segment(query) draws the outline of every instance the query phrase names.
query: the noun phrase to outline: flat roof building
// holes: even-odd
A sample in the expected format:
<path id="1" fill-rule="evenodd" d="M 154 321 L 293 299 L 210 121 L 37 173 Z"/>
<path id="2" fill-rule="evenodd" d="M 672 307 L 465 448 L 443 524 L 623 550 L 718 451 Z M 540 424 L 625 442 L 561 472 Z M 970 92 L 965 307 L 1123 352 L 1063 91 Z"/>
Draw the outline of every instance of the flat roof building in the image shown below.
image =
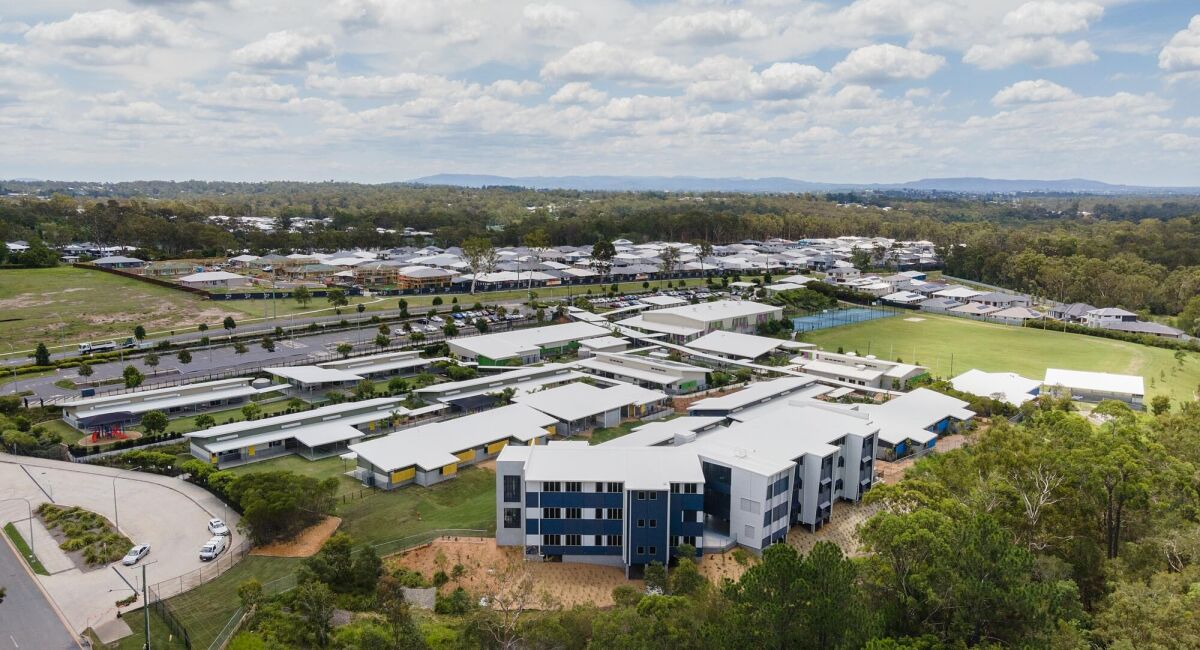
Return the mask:
<path id="1" fill-rule="evenodd" d="M 749 301 L 720 300 L 715 301 L 649 311 L 638 316 L 620 321 L 619 324 L 648 332 L 666 334 L 672 341 L 684 343 L 707 333 L 719 330 L 753 333 L 759 325 L 782 318 L 782 308 Z"/>
<path id="2" fill-rule="evenodd" d="M 523 367 L 508 371 L 482 375 L 471 379 L 435 384 L 416 390 L 417 395 L 424 400 L 448 404 L 454 412 L 478 410 L 496 405 L 496 399 L 478 399 L 501 393 L 510 387 L 516 395 L 532 392 L 577 381 L 587 376 L 566 364 L 551 363 L 540 366 Z"/>
<path id="3" fill-rule="evenodd" d="M 77 428 L 86 429 L 118 426 L 138 422 L 143 414 L 152 411 L 160 411 L 169 416 L 241 404 L 247 399 L 288 388 L 282 385 L 259 389 L 252 386 L 253 378 L 233 378 L 171 387 L 67 400 L 61 403 L 64 421 Z"/>
<path id="4" fill-rule="evenodd" d="M 414 418 L 424 417 L 445 409 L 445 405 L 435 405 L 411 410 L 403 406 L 400 398 L 377 398 L 329 405 L 305 411 L 246 421 L 234 422 L 186 434 L 192 455 L 222 468 L 293 453 L 311 460 L 343 452 L 351 444 L 372 435 L 379 435 L 407 423 Z"/>
<path id="5" fill-rule="evenodd" d="M 753 360 L 781 349 L 796 350 L 814 347 L 813 344 L 729 331 L 714 331 L 687 343 L 686 347 L 728 358 Z"/>
<path id="6" fill-rule="evenodd" d="M 980 396 L 993 398 L 1017 406 L 1036 398 L 1039 393 L 1042 381 L 1027 378 L 1015 373 L 999 372 L 994 373 L 973 369 L 951 379 L 951 384 L 955 390 Z"/>
<path id="7" fill-rule="evenodd" d="M 1145 394 L 1143 378 L 1140 376 L 1049 368 L 1045 373 L 1042 390 L 1054 395 L 1084 402 L 1097 402 L 1108 399 L 1120 400 L 1138 408 L 1143 406 Z"/>
<path id="8" fill-rule="evenodd" d="M 920 366 L 883 360 L 872 356 L 862 356 L 850 353 L 844 354 L 815 349 L 800 350 L 799 356 L 792 359 L 798 368 L 808 374 L 866 387 L 890 390 L 903 390 L 910 381 L 928 373 L 927 369 Z"/>
<path id="9" fill-rule="evenodd" d="M 657 389 L 673 395 L 703 390 L 707 385 L 708 369 L 682 362 L 641 355 L 597 352 L 590 357 L 576 362 L 574 366 L 596 376 L 615 379 L 647 388 Z"/>
<path id="10" fill-rule="evenodd" d="M 740 390 L 715 397 L 710 397 L 693 402 L 688 408 L 689 415 L 698 416 L 712 416 L 735 417 L 751 409 L 780 400 L 786 397 L 815 396 L 831 390 L 829 387 L 817 384 L 817 377 L 784 377 L 768 381 L 755 382 Z"/>
<path id="11" fill-rule="evenodd" d="M 669 398 L 665 393 L 621 382 L 607 387 L 599 387 L 586 383 L 578 382 L 516 396 L 515 401 L 552 416 L 558 421 L 553 430 L 560 436 L 567 437 L 589 429 L 617 426 L 625 418 L 643 418 L 662 411 Z"/>
<path id="12" fill-rule="evenodd" d="M 474 337 L 452 339 L 447 342 L 452 353 L 466 361 L 477 362 L 480 366 L 535 363 L 545 356 L 552 356 L 572 352 L 577 349 L 579 341 L 611 334 L 607 328 L 584 322 L 572 322 L 562 324 L 516 330 Z"/>

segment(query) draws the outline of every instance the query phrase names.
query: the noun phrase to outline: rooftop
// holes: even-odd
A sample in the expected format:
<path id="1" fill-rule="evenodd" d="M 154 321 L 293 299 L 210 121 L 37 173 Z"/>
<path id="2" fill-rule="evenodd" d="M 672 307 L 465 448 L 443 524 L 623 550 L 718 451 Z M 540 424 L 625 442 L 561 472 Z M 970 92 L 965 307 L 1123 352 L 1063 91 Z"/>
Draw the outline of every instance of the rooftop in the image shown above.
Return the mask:
<path id="1" fill-rule="evenodd" d="M 763 382 L 756 382 L 739 391 L 717 397 L 711 397 L 696 401 L 689 406 L 690 411 L 700 410 L 711 411 L 731 411 L 747 407 L 756 403 L 768 401 L 778 398 L 815 383 L 816 377 L 785 377 Z"/>
<path id="2" fill-rule="evenodd" d="M 717 416 L 700 417 L 694 416 L 684 416 L 668 420 L 654 421 L 634 428 L 629 434 L 607 441 L 598 446 L 617 447 L 640 447 L 655 446 L 673 440 L 676 435 L 682 433 L 693 433 L 722 422 L 725 418 Z"/>
<path id="3" fill-rule="evenodd" d="M 686 305 L 668 308 L 646 313 L 641 317 L 655 322 L 663 316 L 676 316 L 707 323 L 731 318 L 751 316 L 769 313 L 781 312 L 782 308 L 750 301 L 719 300 L 717 301 Z"/>
<path id="4" fill-rule="evenodd" d="M 727 331 L 714 331 L 686 344 L 686 347 L 719 354 L 741 358 L 754 359 L 770 352 L 780 347 L 786 341 L 766 337 Z"/>
<path id="5" fill-rule="evenodd" d="M 565 422 L 572 422 L 600 414 L 629 405 L 641 405 L 653 403 L 666 398 L 665 394 L 661 392 L 623 383 L 606 388 L 600 388 L 581 382 L 577 382 L 520 396 L 513 398 L 518 402 L 553 416 Z"/>
<path id="6" fill-rule="evenodd" d="M 1024 377 L 1015 373 L 1001 372 L 990 373 L 976 369 L 972 369 L 952 379 L 951 384 L 956 390 L 984 397 L 993 397 L 1017 406 L 1034 398 L 1042 382 Z"/>
<path id="7" fill-rule="evenodd" d="M 1144 379 L 1140 376 L 1050 368 L 1046 370 L 1043 385 L 1050 386 L 1062 386 L 1068 388 L 1102 392 L 1109 392 L 1136 395 L 1144 395 Z"/>
<path id="8" fill-rule="evenodd" d="M 704 479 L 701 463 L 696 454 L 669 447 L 654 447 L 638 448 L 552 444 L 547 446 L 530 448 L 513 454 L 526 455 L 525 478 L 532 481 L 622 481 L 627 489 L 668 490 L 671 483 L 702 483 Z M 501 455 L 500 460 L 505 460 L 507 449 Z"/>
<path id="9" fill-rule="evenodd" d="M 515 330 L 499 333 L 453 340 L 450 344 L 469 350 L 477 355 L 493 359 L 505 359 L 519 356 L 550 344 L 597 337 L 610 334 L 609 330 L 600 326 L 584 322 L 569 323 Z"/>

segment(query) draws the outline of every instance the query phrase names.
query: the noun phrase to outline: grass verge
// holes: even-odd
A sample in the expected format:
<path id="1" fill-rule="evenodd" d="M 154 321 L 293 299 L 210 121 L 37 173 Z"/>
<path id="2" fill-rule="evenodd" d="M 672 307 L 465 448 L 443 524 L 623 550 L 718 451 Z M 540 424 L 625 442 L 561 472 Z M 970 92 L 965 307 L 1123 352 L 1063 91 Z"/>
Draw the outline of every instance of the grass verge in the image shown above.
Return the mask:
<path id="1" fill-rule="evenodd" d="M 31 550 L 28 544 L 16 528 L 14 524 L 10 522 L 4 525 L 4 531 L 17 549 L 19 553 L 26 561 L 34 572 L 39 575 L 49 575 L 47 571 L 37 557 Z"/>

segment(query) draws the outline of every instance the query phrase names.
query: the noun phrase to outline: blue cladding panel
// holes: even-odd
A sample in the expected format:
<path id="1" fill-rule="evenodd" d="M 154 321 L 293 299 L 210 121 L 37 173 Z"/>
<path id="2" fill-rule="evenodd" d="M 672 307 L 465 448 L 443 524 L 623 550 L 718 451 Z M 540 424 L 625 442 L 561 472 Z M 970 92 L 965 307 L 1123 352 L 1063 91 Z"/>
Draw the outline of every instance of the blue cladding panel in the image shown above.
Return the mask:
<path id="1" fill-rule="evenodd" d="M 526 494 L 525 505 L 528 507 L 539 507 L 539 492 L 527 492 Z"/>
<path id="2" fill-rule="evenodd" d="M 668 559 L 669 534 L 668 530 L 667 491 L 659 491 L 655 500 L 637 500 L 634 491 L 627 516 L 629 534 L 626 543 L 630 551 L 630 564 L 646 564 L 656 560 L 665 563 Z M 639 519 L 647 521 L 647 527 L 638 528 L 636 524 Z M 648 523 L 652 518 L 658 522 L 656 528 L 649 528 Z M 636 552 L 639 546 L 643 547 L 644 553 L 640 555 Z M 655 554 L 651 555 L 648 550 L 651 546 L 655 547 Z"/>
<path id="3" fill-rule="evenodd" d="M 597 507 L 614 508 L 620 508 L 623 504 L 623 494 L 619 493 L 556 492 L 542 492 L 540 505 L 544 507 L 584 507 L 593 508 Z"/>
<path id="4" fill-rule="evenodd" d="M 617 535 L 622 533 L 622 522 L 618 520 L 559 519 L 541 519 L 541 533 L 546 534 L 562 533 L 560 534 L 575 533 L 592 535 L 595 534 L 606 534 Z"/>
<path id="5" fill-rule="evenodd" d="M 534 519 L 530 518 L 526 520 L 526 530 L 525 528 L 527 534 L 538 534 L 539 532 L 538 527 L 539 519 Z"/>
<path id="6" fill-rule="evenodd" d="M 597 546 L 541 546 L 541 551 L 543 555 L 613 555 L 617 556 L 621 555 L 621 547 Z"/>

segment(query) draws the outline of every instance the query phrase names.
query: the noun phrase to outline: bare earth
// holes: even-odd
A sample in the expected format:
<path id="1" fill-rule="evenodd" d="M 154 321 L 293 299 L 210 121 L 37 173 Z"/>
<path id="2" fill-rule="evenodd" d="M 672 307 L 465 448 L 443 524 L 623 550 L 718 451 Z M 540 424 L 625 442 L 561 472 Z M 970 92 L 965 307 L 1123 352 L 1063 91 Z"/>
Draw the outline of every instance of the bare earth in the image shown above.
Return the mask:
<path id="1" fill-rule="evenodd" d="M 335 517 L 326 517 L 323 521 L 304 530 L 291 540 L 282 542 L 278 542 L 255 548 L 249 554 L 274 557 L 309 557 L 318 552 L 326 540 L 334 533 L 341 522 L 341 518 Z"/>

